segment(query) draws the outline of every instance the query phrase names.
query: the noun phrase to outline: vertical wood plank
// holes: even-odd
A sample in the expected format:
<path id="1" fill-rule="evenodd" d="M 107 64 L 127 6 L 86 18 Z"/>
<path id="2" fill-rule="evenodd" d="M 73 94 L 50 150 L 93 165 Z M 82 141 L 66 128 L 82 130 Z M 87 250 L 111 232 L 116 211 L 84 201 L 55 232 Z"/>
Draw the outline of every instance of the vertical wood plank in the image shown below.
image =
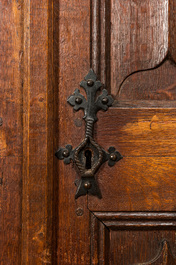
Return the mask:
<path id="1" fill-rule="evenodd" d="M 52 264 L 52 250 L 53 246 L 52 239 L 52 233 L 53 185 L 53 96 L 53 69 L 52 71 L 53 60 L 53 1 L 41 0 L 34 1 L 24 0 L 24 7 L 24 67 L 23 71 L 24 77 L 23 104 L 23 159 L 23 185 L 22 222 L 23 226 L 22 235 L 22 257 L 21 264 Z"/>
<path id="2" fill-rule="evenodd" d="M 74 0 L 60 0 L 58 5 L 56 5 L 55 10 L 58 15 L 58 19 L 59 31 L 57 25 L 57 31 L 56 35 L 59 34 L 59 45 L 57 44 L 59 51 L 59 57 L 57 62 L 58 68 L 58 120 L 59 129 L 57 133 L 58 141 L 58 146 L 63 147 L 67 144 L 71 144 L 75 148 L 83 139 L 85 131 L 84 121 L 82 119 L 83 115 L 82 111 L 74 113 L 72 108 L 67 103 L 67 99 L 74 91 L 78 87 L 80 82 L 88 72 L 90 67 L 90 1 Z M 57 264 L 68 265 L 81 265 L 90 264 L 90 249 L 89 212 L 87 209 L 87 201 L 86 197 L 75 200 L 75 196 L 76 188 L 74 182 L 76 178 L 80 178 L 71 165 L 64 165 L 63 161 L 57 161 L 58 169 L 56 178 L 58 178 L 58 219 L 57 223 L 58 231 L 57 235 L 58 239 L 57 244 L 58 248 L 57 249 L 58 253 Z"/>
<path id="3" fill-rule="evenodd" d="M 22 47 L 22 18 L 21 1 L 11 1 L 1 0 L 0 3 L 0 81 L 0 116 L 2 120 L 0 128 L 0 232 L 1 236 L 0 243 L 0 264 L 5 265 L 20 264 L 20 248 L 21 226 L 21 190 L 22 168 L 22 107 L 22 94 L 21 69 Z"/>

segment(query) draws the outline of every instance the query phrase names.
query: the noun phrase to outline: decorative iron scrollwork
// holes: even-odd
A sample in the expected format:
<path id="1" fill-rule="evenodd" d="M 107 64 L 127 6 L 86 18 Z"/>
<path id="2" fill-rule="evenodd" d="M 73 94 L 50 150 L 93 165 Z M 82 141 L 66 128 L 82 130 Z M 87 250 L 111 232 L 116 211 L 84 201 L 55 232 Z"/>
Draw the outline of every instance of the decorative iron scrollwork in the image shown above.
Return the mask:
<path id="1" fill-rule="evenodd" d="M 68 145 L 64 148 L 59 148 L 55 154 L 57 158 L 61 160 L 63 159 L 65 164 L 69 164 L 72 160 L 76 164 L 81 176 L 81 180 L 79 181 L 77 191 L 75 197 L 76 198 L 83 195 L 90 194 L 97 196 L 101 198 L 101 193 L 97 183 L 95 179 L 95 175 L 97 171 L 102 164 L 107 161 L 109 166 L 112 166 L 123 157 L 121 155 L 118 151 L 116 151 L 114 147 L 110 147 L 107 152 L 101 147 L 97 144 L 93 137 L 93 131 L 94 123 L 98 120 L 96 115 L 99 110 L 107 111 L 110 106 L 112 106 L 113 100 L 112 96 L 108 95 L 108 91 L 105 89 L 103 89 L 101 94 L 96 98 L 97 91 L 102 87 L 101 82 L 97 80 L 97 77 L 92 69 L 90 69 L 89 73 L 81 83 L 80 82 L 80 87 L 84 88 L 87 95 L 87 99 L 82 95 L 78 89 L 67 99 L 67 102 L 77 111 L 83 108 L 84 112 L 84 117 L 86 124 L 86 128 L 85 137 L 78 147 L 73 150 L 71 145 Z"/>

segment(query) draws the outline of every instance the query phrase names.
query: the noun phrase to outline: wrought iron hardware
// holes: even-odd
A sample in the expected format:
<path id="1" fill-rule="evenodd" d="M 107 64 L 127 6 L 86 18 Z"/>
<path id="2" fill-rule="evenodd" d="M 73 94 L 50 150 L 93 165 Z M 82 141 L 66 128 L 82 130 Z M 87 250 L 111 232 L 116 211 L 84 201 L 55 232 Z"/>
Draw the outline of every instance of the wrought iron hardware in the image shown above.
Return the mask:
<path id="1" fill-rule="evenodd" d="M 69 164 L 72 160 L 75 163 L 78 169 L 81 176 L 81 179 L 77 185 L 78 186 L 75 197 L 76 198 L 83 195 L 90 194 L 97 196 L 101 198 L 101 193 L 95 178 L 95 175 L 100 166 L 105 162 L 108 161 L 108 165 L 111 167 L 118 161 L 122 158 L 121 154 L 113 147 L 109 147 L 108 152 L 107 152 L 101 147 L 97 144 L 93 137 L 93 129 L 94 123 L 98 120 L 96 115 L 99 110 L 107 111 L 108 107 L 112 106 L 113 100 L 112 96 L 108 95 L 108 91 L 105 89 L 103 89 L 101 94 L 96 98 L 97 91 L 102 87 L 101 82 L 97 80 L 97 77 L 91 68 L 89 72 L 85 79 L 80 83 L 80 87 L 84 88 L 87 95 L 87 101 L 77 88 L 72 95 L 66 101 L 77 111 L 83 108 L 84 112 L 84 117 L 86 124 L 86 130 L 84 139 L 79 146 L 74 149 L 73 150 L 71 145 L 68 145 L 64 148 L 59 148 L 55 154 L 58 159 L 63 160 L 65 164 Z"/>

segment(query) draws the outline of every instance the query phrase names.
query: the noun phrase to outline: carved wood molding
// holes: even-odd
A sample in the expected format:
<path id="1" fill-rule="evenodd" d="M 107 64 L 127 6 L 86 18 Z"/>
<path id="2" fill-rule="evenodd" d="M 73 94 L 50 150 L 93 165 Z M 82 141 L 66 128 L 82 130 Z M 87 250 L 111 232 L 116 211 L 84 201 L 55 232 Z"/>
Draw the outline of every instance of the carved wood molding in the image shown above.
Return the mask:
<path id="1" fill-rule="evenodd" d="M 176 227 L 176 213 L 168 212 L 159 212 L 161 213 L 155 212 L 105 212 L 94 212 L 94 215 L 100 220 L 104 223 L 104 225 L 110 229 L 133 229 L 138 228 L 140 227 L 149 229 L 152 228 L 157 228 L 168 227 L 166 228 L 172 227 L 170 228 Z"/>
<path id="2" fill-rule="evenodd" d="M 109 229 L 93 214 L 91 214 L 91 237 L 91 265 L 101 264 L 102 265 L 109 265 L 105 263 L 109 258 L 108 259 L 109 253 L 109 241 L 110 243 L 109 236 Z"/>
<path id="3" fill-rule="evenodd" d="M 143 231 L 148 230 L 155 231 L 153 230 L 164 231 L 170 229 L 172 230 L 176 228 L 176 212 L 92 212 L 91 217 L 91 265 L 99 264 L 104 265 L 112 264 L 110 254 L 110 245 L 112 238 L 110 241 L 111 232 L 116 231 Z M 168 242 L 163 237 L 163 240 L 157 242 L 161 245 L 159 252 L 156 248 L 156 256 L 147 262 L 141 263 L 132 263 L 138 265 L 175 265 L 176 263 L 176 259 L 172 253 Z"/>

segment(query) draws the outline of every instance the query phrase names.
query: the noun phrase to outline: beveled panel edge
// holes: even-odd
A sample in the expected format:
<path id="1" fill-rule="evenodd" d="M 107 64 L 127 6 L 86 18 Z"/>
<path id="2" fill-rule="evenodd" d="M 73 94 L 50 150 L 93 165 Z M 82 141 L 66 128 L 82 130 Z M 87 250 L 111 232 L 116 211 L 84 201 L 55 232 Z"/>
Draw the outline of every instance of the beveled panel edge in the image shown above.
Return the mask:
<path id="1" fill-rule="evenodd" d="M 176 226 L 176 212 L 93 212 L 94 216 L 98 218 L 100 221 L 104 223 L 104 225 L 110 229 L 121 229 L 146 228 L 150 229 L 157 228 L 161 229 L 165 228 L 169 229 L 170 228 L 175 228 Z"/>
<path id="2" fill-rule="evenodd" d="M 141 230 L 139 229 L 145 230 L 145 228 L 149 230 L 153 228 L 162 230 L 163 229 L 174 229 L 176 226 L 176 212 L 91 212 L 91 255 L 92 253 L 91 260 L 91 265 L 99 264 L 104 265 L 109 265 L 109 242 L 106 241 L 110 239 L 110 230 L 125 230 L 130 229 Z M 151 262 L 154 262 L 160 258 L 162 258 L 162 254 L 163 250 L 167 250 L 167 254 L 170 247 L 167 241 L 163 240 L 161 243 L 161 248 L 156 257 L 148 262 L 141 264 L 151 264 Z M 170 251 L 169 252 L 170 257 L 174 258 Z"/>
<path id="3" fill-rule="evenodd" d="M 104 265 L 108 265 L 109 263 L 109 246 L 110 248 L 109 239 L 110 241 L 109 232 L 110 232 L 108 228 L 104 225 L 104 223 L 95 216 L 94 213 L 90 212 L 90 231 L 91 237 L 90 235 L 91 254 L 90 265 L 98 265 L 96 264 Z"/>

